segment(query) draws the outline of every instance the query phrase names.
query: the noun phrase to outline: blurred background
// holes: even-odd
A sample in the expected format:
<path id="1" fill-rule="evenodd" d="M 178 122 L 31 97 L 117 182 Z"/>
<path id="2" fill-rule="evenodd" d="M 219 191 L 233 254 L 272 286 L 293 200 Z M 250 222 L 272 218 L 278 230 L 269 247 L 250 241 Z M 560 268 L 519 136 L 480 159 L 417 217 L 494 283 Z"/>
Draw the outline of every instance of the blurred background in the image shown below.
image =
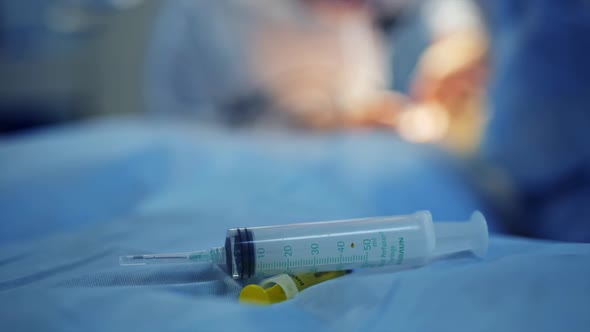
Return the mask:
<path id="1" fill-rule="evenodd" d="M 588 1 L 578 0 L 565 3 L 547 0 L 513 1 L 443 0 L 236 0 L 214 1 L 178 0 L 161 1 L 119 0 L 0 0 L 0 141 L 36 131 L 108 117 L 132 116 L 157 122 L 177 121 L 217 128 L 269 130 L 312 135 L 316 133 L 386 132 L 397 140 L 442 151 L 459 164 L 459 172 L 513 234 L 588 241 L 590 234 L 587 218 L 589 214 L 590 151 L 588 147 L 590 55 Z M 575 224 L 558 237 L 563 219 Z"/>
<path id="2" fill-rule="evenodd" d="M 142 89 L 147 47 L 153 27 L 155 17 L 160 5 L 158 1 L 63 0 L 29 0 L 21 1 L 1 0 L 0 5 L 0 86 L 0 130 L 5 133 L 47 125 L 79 120 L 97 115 L 140 112 L 145 109 Z"/>
<path id="3" fill-rule="evenodd" d="M 131 0 L 30 0 L 18 1 L 2 0 L 0 28 L 0 130 L 5 133 L 108 114 L 143 113 L 190 116 L 231 125 L 273 122 L 304 128 L 323 128 L 385 127 L 400 133 L 403 138 L 416 142 L 446 141 L 459 150 L 471 150 L 478 140 L 483 118 L 480 104 L 483 79 L 462 74 L 462 65 L 471 71 L 482 70 L 486 45 L 479 10 L 471 1 L 339 1 L 335 0 L 267 1 L 223 1 L 218 4 L 177 0 L 171 2 Z M 441 81 L 453 75 L 443 71 L 454 71 L 463 81 L 444 92 L 438 91 Z M 434 43 L 444 39 L 440 50 L 431 49 L 431 56 L 422 53 Z"/>

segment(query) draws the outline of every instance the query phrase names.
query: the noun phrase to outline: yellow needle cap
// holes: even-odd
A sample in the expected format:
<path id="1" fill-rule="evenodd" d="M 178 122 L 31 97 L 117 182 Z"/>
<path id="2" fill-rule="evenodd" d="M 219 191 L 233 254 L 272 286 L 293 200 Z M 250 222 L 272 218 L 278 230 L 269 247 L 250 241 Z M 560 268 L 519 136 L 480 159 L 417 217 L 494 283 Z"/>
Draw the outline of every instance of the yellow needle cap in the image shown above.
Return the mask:
<path id="1" fill-rule="evenodd" d="M 255 284 L 251 284 L 243 288 L 240 294 L 239 299 L 240 302 L 261 305 L 269 305 L 275 303 L 281 302 L 286 300 L 287 298 L 286 294 L 281 286 L 277 284 L 271 287 L 266 289 L 259 285 Z"/>

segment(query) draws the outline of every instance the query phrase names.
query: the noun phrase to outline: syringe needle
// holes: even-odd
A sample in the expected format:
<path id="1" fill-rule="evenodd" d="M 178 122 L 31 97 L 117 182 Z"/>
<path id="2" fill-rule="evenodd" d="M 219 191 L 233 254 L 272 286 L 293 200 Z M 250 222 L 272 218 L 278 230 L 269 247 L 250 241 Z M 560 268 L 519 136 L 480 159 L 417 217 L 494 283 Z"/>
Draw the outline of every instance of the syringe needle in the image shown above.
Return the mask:
<path id="1" fill-rule="evenodd" d="M 202 251 L 198 251 L 181 253 L 163 254 L 153 254 L 135 255 L 121 256 L 119 260 L 121 265 L 134 265 L 157 264 L 180 263 L 198 262 L 205 263 L 212 263 L 212 258 L 209 250 L 204 250 Z"/>
<path id="2" fill-rule="evenodd" d="M 184 262 L 189 260 L 186 255 L 176 254 L 168 254 L 164 255 L 156 254 L 148 254 L 144 255 L 138 255 L 120 256 L 120 265 L 139 265 L 152 264 L 175 263 L 179 263 Z"/>

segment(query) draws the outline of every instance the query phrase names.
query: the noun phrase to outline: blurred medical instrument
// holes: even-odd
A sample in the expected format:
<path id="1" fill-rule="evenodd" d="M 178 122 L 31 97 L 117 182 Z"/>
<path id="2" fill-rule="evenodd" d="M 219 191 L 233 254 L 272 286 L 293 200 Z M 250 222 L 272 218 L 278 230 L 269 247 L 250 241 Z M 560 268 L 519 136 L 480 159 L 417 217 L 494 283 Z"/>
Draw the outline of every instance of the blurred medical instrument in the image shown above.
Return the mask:
<path id="1" fill-rule="evenodd" d="M 423 265 L 436 258 L 460 252 L 469 251 L 480 257 L 486 255 L 488 243 L 488 232 L 486 220 L 479 211 L 473 213 L 469 222 L 455 222 L 433 223 L 431 212 L 421 211 L 409 215 L 304 223 L 272 226 L 228 229 L 224 246 L 198 251 L 182 253 L 133 255 L 120 257 L 120 265 L 197 262 L 225 265 L 227 272 L 235 279 L 243 279 L 274 276 L 282 273 L 293 274 L 311 272 L 336 271 L 377 267 L 392 267 L 405 268 Z"/>
<path id="2" fill-rule="evenodd" d="M 285 301 L 296 297 L 298 293 L 312 286 L 331 279 L 337 278 L 351 271 L 331 271 L 329 272 L 305 273 L 298 275 L 286 274 L 282 274 L 262 280 L 259 284 L 250 284 L 243 288 L 239 297 L 239 302 L 244 303 L 262 305 L 268 305 Z"/>

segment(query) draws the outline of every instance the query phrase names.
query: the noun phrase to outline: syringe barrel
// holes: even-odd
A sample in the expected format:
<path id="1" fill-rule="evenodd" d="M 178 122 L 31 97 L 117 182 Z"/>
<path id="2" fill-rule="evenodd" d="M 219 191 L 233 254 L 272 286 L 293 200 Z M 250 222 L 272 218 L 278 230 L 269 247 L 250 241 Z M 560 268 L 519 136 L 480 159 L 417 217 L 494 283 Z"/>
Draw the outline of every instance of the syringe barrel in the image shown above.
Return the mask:
<path id="1" fill-rule="evenodd" d="M 433 254 L 435 246 L 435 238 L 432 217 L 428 211 L 421 211 L 411 215 L 291 224 L 287 225 L 231 229 L 227 231 L 226 250 L 228 271 L 233 278 L 240 279 L 271 276 L 283 273 L 298 274 L 296 273 L 348 270 L 359 268 L 393 266 L 407 267 L 425 264 Z"/>

